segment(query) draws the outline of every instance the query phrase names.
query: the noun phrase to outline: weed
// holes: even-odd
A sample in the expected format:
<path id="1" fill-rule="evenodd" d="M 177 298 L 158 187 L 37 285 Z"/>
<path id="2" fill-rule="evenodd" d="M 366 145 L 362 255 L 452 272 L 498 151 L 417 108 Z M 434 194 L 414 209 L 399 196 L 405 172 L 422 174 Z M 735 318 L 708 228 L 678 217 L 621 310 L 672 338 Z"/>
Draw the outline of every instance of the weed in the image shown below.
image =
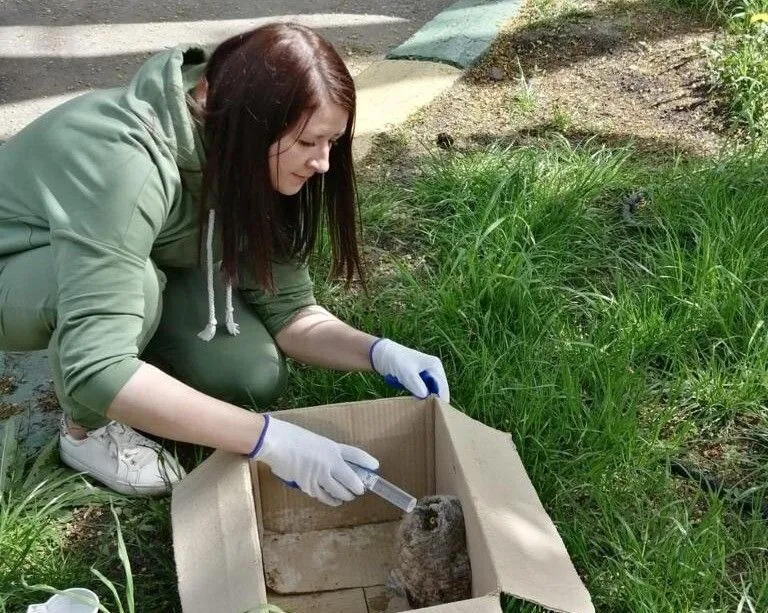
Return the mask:
<path id="1" fill-rule="evenodd" d="M 573 118 L 566 108 L 556 103 L 553 109 L 552 125 L 558 132 L 567 132 L 573 124 Z"/>
<path id="2" fill-rule="evenodd" d="M 514 99 L 517 110 L 521 113 L 528 114 L 534 111 L 537 105 L 537 100 L 535 92 L 526 78 L 521 65 L 519 57 L 518 56 L 517 61 L 519 74 L 517 90 L 514 96 Z"/>
<path id="3" fill-rule="evenodd" d="M 748 140 L 761 141 L 768 135 L 768 45 L 768 23 L 762 19 L 753 19 L 768 11 L 768 3 L 764 0 L 750 0 L 729 10 L 727 25 L 728 34 L 707 49 L 707 55 L 713 86 L 720 99 L 721 105 L 733 128 Z"/>
<path id="4" fill-rule="evenodd" d="M 101 572 L 92 566 L 91 571 L 109 591 L 113 598 L 116 605 L 115 613 L 135 613 L 134 589 L 133 576 L 117 513 L 115 509 L 112 505 L 111 510 L 115 520 L 118 557 L 123 567 L 125 576 L 125 606 L 116 585 Z M 41 591 L 52 594 L 61 594 L 61 590 L 44 584 L 29 585 L 22 579 L 24 587 L 31 590 Z M 112 613 L 104 604 L 100 604 L 98 610 L 104 613 Z"/>
<path id="5" fill-rule="evenodd" d="M 71 515 L 71 509 L 106 500 L 107 496 L 89 484 L 78 475 L 58 466 L 56 459 L 56 439 L 45 447 L 33 461 L 29 462 L 18 444 L 19 417 L 11 418 L 4 423 L 2 445 L 0 452 L 0 549 L 3 553 L 0 560 L 0 610 L 15 610 L 28 599 L 20 580 L 22 576 L 32 577 L 35 582 L 53 577 L 63 578 L 63 582 L 71 583 L 77 574 L 77 569 L 66 565 L 61 546 L 61 532 L 59 528 Z"/>

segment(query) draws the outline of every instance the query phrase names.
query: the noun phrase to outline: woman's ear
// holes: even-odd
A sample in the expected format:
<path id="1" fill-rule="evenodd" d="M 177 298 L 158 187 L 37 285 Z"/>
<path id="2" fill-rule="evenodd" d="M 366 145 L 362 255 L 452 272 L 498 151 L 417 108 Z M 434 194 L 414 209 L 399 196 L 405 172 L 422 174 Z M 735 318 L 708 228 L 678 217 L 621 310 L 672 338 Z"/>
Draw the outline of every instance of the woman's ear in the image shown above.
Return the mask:
<path id="1" fill-rule="evenodd" d="M 201 108 L 205 108 L 207 100 L 208 90 L 208 83 L 206 77 L 202 76 L 195 87 L 193 93 L 193 97 L 197 103 Z"/>

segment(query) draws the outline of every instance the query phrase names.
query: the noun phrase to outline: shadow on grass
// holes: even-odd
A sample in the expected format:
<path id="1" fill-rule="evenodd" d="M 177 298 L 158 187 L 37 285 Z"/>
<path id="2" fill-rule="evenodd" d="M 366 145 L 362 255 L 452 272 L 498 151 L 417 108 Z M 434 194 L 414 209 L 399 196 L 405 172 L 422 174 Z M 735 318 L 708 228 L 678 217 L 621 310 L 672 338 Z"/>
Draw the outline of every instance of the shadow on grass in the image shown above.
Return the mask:
<path id="1" fill-rule="evenodd" d="M 544 142 L 556 135 L 563 136 L 572 146 L 580 146 L 588 144 L 598 147 L 605 147 L 611 149 L 619 149 L 630 146 L 639 154 L 668 157 L 677 153 L 684 153 L 690 158 L 704 159 L 708 157 L 678 141 L 656 137 L 643 137 L 627 132 L 614 131 L 608 132 L 598 132 L 575 129 L 562 129 L 550 121 L 509 132 L 505 134 L 475 133 L 468 136 L 467 141 L 474 148 L 481 149 L 493 146 L 514 146 L 533 145 Z"/>

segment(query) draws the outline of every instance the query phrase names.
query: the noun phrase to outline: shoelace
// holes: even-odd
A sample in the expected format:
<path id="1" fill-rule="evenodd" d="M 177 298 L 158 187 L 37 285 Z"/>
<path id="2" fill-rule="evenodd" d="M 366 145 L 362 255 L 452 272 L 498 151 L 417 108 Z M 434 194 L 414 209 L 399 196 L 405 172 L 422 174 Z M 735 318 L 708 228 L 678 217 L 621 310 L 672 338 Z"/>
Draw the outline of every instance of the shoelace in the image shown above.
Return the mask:
<path id="1" fill-rule="evenodd" d="M 123 458 L 134 466 L 141 468 L 152 462 L 156 462 L 157 454 L 154 446 L 149 440 L 122 424 L 112 421 L 102 428 L 89 432 L 88 437 L 100 439 L 107 439 L 110 449 L 117 458 Z"/>

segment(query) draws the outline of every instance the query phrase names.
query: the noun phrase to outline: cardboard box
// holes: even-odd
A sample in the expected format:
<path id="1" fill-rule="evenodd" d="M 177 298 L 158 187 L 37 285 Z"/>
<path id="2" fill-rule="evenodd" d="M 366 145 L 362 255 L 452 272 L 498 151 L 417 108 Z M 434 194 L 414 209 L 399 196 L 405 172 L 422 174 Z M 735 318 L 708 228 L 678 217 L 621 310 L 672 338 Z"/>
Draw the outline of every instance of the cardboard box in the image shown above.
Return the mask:
<path id="1" fill-rule="evenodd" d="M 266 466 L 229 453 L 215 452 L 175 487 L 172 498 L 173 538 L 181 601 L 184 613 L 244 613 L 270 601 L 291 613 L 395 613 L 409 608 L 400 598 L 391 598 L 384 588 L 392 555 L 392 538 L 402 512 L 371 493 L 336 508 L 326 506 L 276 480 Z M 595 611 L 589 595 L 576 572 L 556 528 L 541 505 L 509 435 L 488 427 L 432 397 L 426 400 L 400 398 L 322 406 L 278 412 L 274 415 L 335 440 L 364 448 L 381 460 L 380 474 L 418 498 L 434 493 L 458 495 L 462 503 L 473 578 L 473 599 L 421 610 L 437 613 L 500 613 L 500 593 L 513 595 L 558 612 L 587 613 Z"/>

